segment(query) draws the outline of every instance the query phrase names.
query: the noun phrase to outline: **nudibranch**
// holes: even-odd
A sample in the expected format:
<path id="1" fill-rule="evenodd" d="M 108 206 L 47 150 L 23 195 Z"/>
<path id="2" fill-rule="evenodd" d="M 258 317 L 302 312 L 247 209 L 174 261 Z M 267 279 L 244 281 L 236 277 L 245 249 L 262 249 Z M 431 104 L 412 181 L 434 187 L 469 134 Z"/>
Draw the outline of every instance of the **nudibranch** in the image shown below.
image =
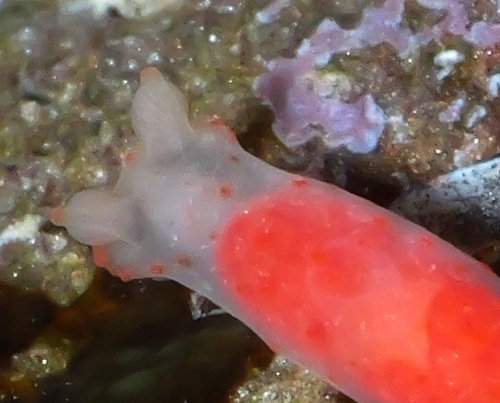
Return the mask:
<path id="1" fill-rule="evenodd" d="M 53 211 L 53 221 L 66 227 L 74 238 L 93 247 L 96 263 L 127 280 L 148 277 L 172 279 L 206 296 L 253 329 L 272 349 L 308 367 L 359 402 L 403 403 L 408 402 L 500 402 L 500 280 L 490 269 L 424 229 L 388 211 L 332 185 L 278 170 L 244 151 L 228 128 L 212 122 L 194 127 L 190 124 L 183 95 L 153 67 L 142 72 L 140 86 L 133 102 L 132 121 L 139 144 L 126 160 L 117 183 L 112 190 L 85 190 L 75 195 L 64 208 Z"/>

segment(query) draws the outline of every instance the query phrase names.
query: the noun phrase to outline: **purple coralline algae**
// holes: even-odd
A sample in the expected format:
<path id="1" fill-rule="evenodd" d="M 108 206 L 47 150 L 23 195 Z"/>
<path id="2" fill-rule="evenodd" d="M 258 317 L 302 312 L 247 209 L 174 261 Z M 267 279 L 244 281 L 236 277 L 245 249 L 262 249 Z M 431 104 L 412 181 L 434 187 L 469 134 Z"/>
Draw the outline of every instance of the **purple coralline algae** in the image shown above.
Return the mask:
<path id="1" fill-rule="evenodd" d="M 460 120 L 463 109 L 466 104 L 465 94 L 462 94 L 452 101 L 446 109 L 439 113 L 439 121 L 445 123 L 451 123 L 456 122 Z"/>
<path id="2" fill-rule="evenodd" d="M 267 71 L 256 80 L 254 87 L 256 94 L 270 105 L 275 114 L 274 132 L 285 145 L 292 148 L 302 145 L 316 137 L 320 137 L 327 149 L 332 150 L 344 145 L 352 153 L 367 153 L 374 150 L 390 119 L 383 107 L 377 103 L 377 96 L 367 91 L 355 98 L 342 96 L 334 87 L 331 91 L 319 90 L 317 83 L 322 80 L 334 55 L 349 53 L 387 43 L 395 49 L 400 59 L 409 59 L 422 47 L 433 41 L 439 41 L 445 34 L 461 37 L 470 45 L 480 48 L 492 47 L 500 42 L 500 25 L 485 21 L 471 22 L 463 0 L 416 0 L 420 7 L 443 15 L 434 26 L 425 27 L 418 31 L 411 30 L 404 16 L 406 0 L 387 0 L 379 7 L 370 6 L 366 8 L 359 24 L 354 29 L 345 29 L 332 19 L 326 19 L 321 22 L 314 33 L 299 46 L 294 58 L 277 58 L 267 63 Z M 434 62 L 440 69 L 437 74 L 439 81 L 448 76 L 455 66 L 463 60 L 461 55 L 444 51 Z M 455 120 L 445 114 L 442 121 Z"/>

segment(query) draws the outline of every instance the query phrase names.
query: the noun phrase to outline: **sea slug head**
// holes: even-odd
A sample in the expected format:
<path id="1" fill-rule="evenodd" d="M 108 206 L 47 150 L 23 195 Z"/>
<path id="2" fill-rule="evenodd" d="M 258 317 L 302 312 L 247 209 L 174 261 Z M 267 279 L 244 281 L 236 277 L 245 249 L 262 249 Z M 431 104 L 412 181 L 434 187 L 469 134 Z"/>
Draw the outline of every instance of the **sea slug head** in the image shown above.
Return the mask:
<path id="1" fill-rule="evenodd" d="M 51 219 L 54 224 L 65 226 L 73 237 L 85 244 L 102 245 L 117 241 L 134 242 L 138 209 L 132 198 L 135 186 L 133 182 L 147 180 L 148 176 L 143 166 L 157 165 L 162 161 L 175 159 L 189 144 L 193 144 L 197 137 L 188 120 L 186 103 L 179 90 L 172 84 L 164 79 L 156 68 L 147 68 L 141 73 L 140 86 L 134 98 L 131 114 L 133 127 L 139 141 L 138 149 L 126 151 L 124 159 L 124 168 L 117 186 L 111 190 L 88 189 L 76 194 L 64 207 L 57 207 L 51 211 Z"/>
<path id="2" fill-rule="evenodd" d="M 65 226 L 70 234 L 80 242 L 95 246 L 107 246 L 116 261 L 116 256 L 134 255 L 134 266 L 149 265 L 149 259 L 156 261 L 166 261 L 171 256 L 201 256 L 200 247 L 209 250 L 214 241 L 213 236 L 221 222 L 238 204 L 266 181 L 266 175 L 259 174 L 250 181 L 256 166 L 266 165 L 244 152 L 230 132 L 219 120 L 205 122 L 194 129 L 189 121 L 187 105 L 180 91 L 154 68 L 147 68 L 141 73 L 140 86 L 133 100 L 131 115 L 132 125 L 138 139 L 137 148 L 123 152 L 124 160 L 119 179 L 113 188 L 101 189 L 88 189 L 74 195 L 64 208 L 58 207 L 51 212 L 53 224 Z"/>

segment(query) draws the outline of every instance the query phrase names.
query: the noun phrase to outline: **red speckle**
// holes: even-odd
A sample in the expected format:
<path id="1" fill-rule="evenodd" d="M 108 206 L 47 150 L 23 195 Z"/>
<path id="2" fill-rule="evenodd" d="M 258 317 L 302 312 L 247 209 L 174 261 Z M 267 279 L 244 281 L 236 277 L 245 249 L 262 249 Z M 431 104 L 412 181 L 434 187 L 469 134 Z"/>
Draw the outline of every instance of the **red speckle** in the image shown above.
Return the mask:
<path id="1" fill-rule="evenodd" d="M 124 151 L 121 156 L 122 160 L 125 165 L 129 165 L 135 162 L 136 161 L 137 155 L 136 151 L 133 149 L 129 148 Z"/>
<path id="2" fill-rule="evenodd" d="M 212 231 L 209 236 L 210 240 L 214 240 L 218 238 L 219 235 L 217 231 Z"/>
<path id="3" fill-rule="evenodd" d="M 389 225 L 389 220 L 387 217 L 383 216 L 376 216 L 375 218 L 374 216 L 373 222 L 374 226 L 379 228 L 380 229 L 384 229 L 388 227 Z"/>
<path id="4" fill-rule="evenodd" d="M 121 266 L 115 265 L 109 269 L 109 272 L 113 275 L 119 277 L 122 281 L 127 282 L 133 279 L 132 272 L 130 269 Z"/>
<path id="5" fill-rule="evenodd" d="M 467 268 L 464 264 L 460 263 L 450 262 L 450 269 L 453 274 L 454 275 L 460 278 L 461 277 L 466 276 L 468 272 Z"/>
<path id="6" fill-rule="evenodd" d="M 150 66 L 143 68 L 140 73 L 140 77 L 141 81 L 147 80 L 160 79 L 162 77 L 160 72 L 159 72 L 157 68 Z"/>
<path id="7" fill-rule="evenodd" d="M 435 242 L 428 236 L 424 236 L 420 238 L 423 245 L 427 247 L 431 247 L 435 246 Z"/>
<path id="8" fill-rule="evenodd" d="M 321 340 L 325 340 L 328 336 L 328 334 L 325 328 L 325 325 L 321 322 L 313 319 L 307 326 L 305 330 L 305 334 L 308 339 L 315 341 Z"/>
<path id="9" fill-rule="evenodd" d="M 303 187 L 308 185 L 308 181 L 306 178 L 299 176 L 294 176 L 292 179 L 292 184 L 296 187 Z"/>
<path id="10" fill-rule="evenodd" d="M 236 141 L 237 139 L 236 135 L 233 130 L 230 129 L 224 122 L 220 117 L 216 116 L 211 119 L 209 123 L 215 128 L 220 131 L 230 139 Z"/>
<path id="11" fill-rule="evenodd" d="M 163 265 L 160 263 L 152 263 L 149 267 L 151 274 L 156 275 L 160 275 L 164 274 L 164 265 Z"/>
<path id="12" fill-rule="evenodd" d="M 66 213 L 63 207 L 59 206 L 58 207 L 52 208 L 50 211 L 50 218 L 51 222 L 55 225 L 63 225 L 66 219 Z"/>
<path id="13" fill-rule="evenodd" d="M 177 263 L 182 266 L 187 268 L 192 267 L 192 261 L 188 256 L 184 255 L 177 259 Z"/>
<path id="14" fill-rule="evenodd" d="M 225 127 L 225 124 L 223 120 L 219 116 L 215 115 L 209 121 L 210 124 L 215 127 L 218 128 L 222 126 L 223 127 Z"/>
<path id="15" fill-rule="evenodd" d="M 233 154 L 229 154 L 228 156 L 228 160 L 232 162 L 239 162 L 239 157 Z"/>
<path id="16" fill-rule="evenodd" d="M 221 198 L 226 199 L 230 198 L 232 194 L 232 190 L 230 186 L 226 185 L 222 185 L 218 187 L 218 193 Z"/>
<path id="17" fill-rule="evenodd" d="M 93 259 L 95 264 L 100 267 L 104 267 L 105 268 L 110 267 L 111 261 L 109 249 L 110 248 L 106 245 L 94 245 L 92 247 Z"/>

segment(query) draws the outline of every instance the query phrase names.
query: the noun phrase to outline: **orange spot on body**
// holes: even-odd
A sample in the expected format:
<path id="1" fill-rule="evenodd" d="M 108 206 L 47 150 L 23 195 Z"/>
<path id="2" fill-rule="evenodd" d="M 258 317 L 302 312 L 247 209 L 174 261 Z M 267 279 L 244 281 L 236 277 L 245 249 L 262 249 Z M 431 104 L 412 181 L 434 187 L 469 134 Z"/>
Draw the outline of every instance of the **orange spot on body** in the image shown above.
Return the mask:
<path id="1" fill-rule="evenodd" d="M 311 321 L 306 328 L 305 333 L 306 337 L 313 341 L 319 341 L 317 340 L 323 341 L 328 337 L 328 333 L 325 328 L 325 326 L 323 323 L 316 320 L 311 320 Z"/>
<path id="2" fill-rule="evenodd" d="M 127 282 L 132 280 L 133 278 L 130 271 L 123 269 L 118 273 L 118 277 L 124 282 Z"/>
<path id="3" fill-rule="evenodd" d="M 110 273 L 115 276 L 119 277 L 122 281 L 127 282 L 132 280 L 133 279 L 132 272 L 131 270 L 125 267 L 119 266 L 113 266 L 110 270 L 109 268 Z"/>
<path id="4" fill-rule="evenodd" d="M 66 213 L 63 207 L 59 206 L 50 210 L 50 219 L 53 224 L 58 226 L 63 225 L 66 219 Z"/>
<path id="5" fill-rule="evenodd" d="M 137 158 L 137 154 L 135 150 L 131 148 L 128 149 L 127 149 L 122 153 L 121 157 L 123 164 L 128 165 L 129 165 L 135 162 Z"/>
<path id="6" fill-rule="evenodd" d="M 182 256 L 177 259 L 177 263 L 182 266 L 187 268 L 192 267 L 192 261 L 188 256 L 184 255 L 185 256 Z"/>
<path id="7" fill-rule="evenodd" d="M 296 187 L 303 187 L 308 185 L 308 181 L 306 178 L 299 176 L 294 176 L 292 179 L 292 184 Z"/>
<path id="8" fill-rule="evenodd" d="M 461 263 L 457 263 L 451 262 L 449 267 L 451 272 L 456 276 L 460 278 L 461 277 L 466 276 L 468 275 L 468 271 L 467 267 L 463 264 Z"/>
<path id="9" fill-rule="evenodd" d="M 110 267 L 111 260 L 110 253 L 108 246 L 104 245 L 93 245 L 92 248 L 93 258 L 94 262 L 97 266 L 106 268 Z"/>
<path id="10" fill-rule="evenodd" d="M 424 236 L 420 238 L 423 245 L 427 247 L 431 247 L 435 246 L 435 242 L 428 236 Z"/>
<path id="11" fill-rule="evenodd" d="M 222 185 L 218 187 L 218 193 L 221 198 L 226 199 L 230 198 L 232 194 L 232 190 L 230 186 L 226 185 Z"/>
<path id="12" fill-rule="evenodd" d="M 375 227 L 382 230 L 387 228 L 388 227 L 390 223 L 388 218 L 384 216 L 376 216 L 373 220 L 373 225 L 374 223 Z"/>
<path id="13" fill-rule="evenodd" d="M 232 140 L 236 141 L 237 139 L 235 132 L 228 127 L 220 117 L 216 116 L 209 120 L 210 125 L 219 131 L 221 131 L 225 136 L 231 140 Z"/>
<path id="14" fill-rule="evenodd" d="M 161 79 L 162 76 L 158 69 L 154 67 L 150 66 L 147 67 L 140 71 L 140 77 L 141 81 L 143 81 L 153 79 Z"/>
<path id="15" fill-rule="evenodd" d="M 164 274 L 165 266 L 160 263 L 152 263 L 149 267 L 151 274 L 156 275 L 162 275 Z"/>

